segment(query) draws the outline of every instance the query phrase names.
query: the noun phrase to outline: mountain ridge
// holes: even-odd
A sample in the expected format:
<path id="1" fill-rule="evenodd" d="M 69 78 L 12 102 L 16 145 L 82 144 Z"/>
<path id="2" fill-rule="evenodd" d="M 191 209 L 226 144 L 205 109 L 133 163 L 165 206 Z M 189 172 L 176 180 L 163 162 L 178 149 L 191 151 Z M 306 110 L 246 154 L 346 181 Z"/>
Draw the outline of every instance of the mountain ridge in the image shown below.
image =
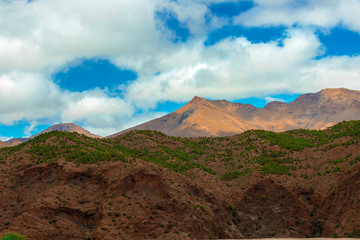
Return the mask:
<path id="1" fill-rule="evenodd" d="M 142 130 L 154 130 L 162 132 L 169 135 L 183 137 L 212 136 L 226 136 L 238 134 L 247 130 L 254 129 L 261 129 L 282 132 L 288 130 L 300 128 L 311 129 L 324 129 L 337 123 L 346 120 L 355 120 L 360 119 L 360 91 L 345 89 L 347 88 L 328 88 L 315 93 L 309 93 L 301 95 L 295 100 L 289 103 L 277 101 L 270 102 L 262 108 L 258 108 L 250 104 L 234 103 L 224 100 L 207 100 L 204 98 L 196 96 L 183 107 L 175 111 L 164 116 L 108 136 L 109 137 L 115 137 L 135 129 Z"/>

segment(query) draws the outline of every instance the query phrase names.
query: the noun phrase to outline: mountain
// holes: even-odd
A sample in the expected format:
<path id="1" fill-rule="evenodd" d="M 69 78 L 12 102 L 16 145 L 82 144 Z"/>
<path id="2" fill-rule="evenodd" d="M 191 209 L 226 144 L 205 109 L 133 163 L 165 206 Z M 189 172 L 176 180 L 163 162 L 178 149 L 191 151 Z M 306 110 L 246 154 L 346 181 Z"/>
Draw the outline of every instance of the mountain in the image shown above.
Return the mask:
<path id="1" fill-rule="evenodd" d="M 72 133 L 55 131 L 45 133 L 19 146 L 0 150 L 0 210 L 0 235 L 11 232 L 18 232 L 30 240 L 65 239 L 240 239 L 327 237 L 360 237 L 360 185 L 360 121 L 342 122 L 324 130 L 293 130 L 282 133 L 260 130 L 251 130 L 235 136 L 214 138 L 180 138 L 146 130 L 129 132 L 116 138 L 104 139 L 91 138 Z"/>
<path id="2" fill-rule="evenodd" d="M 186 137 L 209 136 L 228 136 L 236 134 L 252 129 L 260 129 L 280 132 L 292 129 L 304 128 L 305 129 L 323 129 L 333 125 L 344 120 L 356 120 L 360 119 L 360 91 L 339 88 L 337 89 L 325 89 L 319 92 L 306 94 L 300 96 L 294 101 L 289 103 L 285 103 L 277 101 L 268 103 L 264 108 L 257 108 L 249 104 L 234 103 L 224 100 L 209 100 L 199 97 L 195 97 L 183 107 L 167 115 L 125 130 L 108 137 L 114 137 L 135 129 L 142 130 L 146 129 L 159 131 L 168 135 Z"/>
<path id="3" fill-rule="evenodd" d="M 7 147 L 15 146 L 34 138 L 42 134 L 57 130 L 57 131 L 70 132 L 75 132 L 79 134 L 83 134 L 89 137 L 96 138 L 102 138 L 102 137 L 91 133 L 83 128 L 75 124 L 71 123 L 63 123 L 61 124 L 56 124 L 32 136 L 28 138 L 15 138 L 8 140 L 4 142 L 0 142 L 0 148 Z"/>
<path id="4" fill-rule="evenodd" d="M 102 138 L 102 137 L 91 133 L 83 128 L 73 123 L 63 123 L 61 124 L 56 124 L 34 135 L 29 138 L 31 139 L 45 133 L 57 130 L 57 131 L 70 132 L 75 132 L 79 134 L 83 134 L 89 137 L 98 138 Z"/>
<path id="5" fill-rule="evenodd" d="M 12 138 L 14 139 L 10 139 L 4 142 L 0 142 L 0 148 L 4 147 L 8 147 L 15 146 L 24 142 L 28 141 L 30 139 L 28 138 Z"/>

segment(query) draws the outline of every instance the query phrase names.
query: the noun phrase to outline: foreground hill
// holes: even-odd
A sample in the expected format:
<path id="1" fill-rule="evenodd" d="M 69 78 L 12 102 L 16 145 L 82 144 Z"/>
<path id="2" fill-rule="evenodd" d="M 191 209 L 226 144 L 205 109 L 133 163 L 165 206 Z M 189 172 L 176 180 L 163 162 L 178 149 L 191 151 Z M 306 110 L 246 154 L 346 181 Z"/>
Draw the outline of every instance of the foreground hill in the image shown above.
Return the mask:
<path id="1" fill-rule="evenodd" d="M 78 133 L 79 134 L 83 134 L 89 137 L 97 138 L 101 138 L 102 137 L 91 133 L 83 128 L 75 124 L 71 123 L 63 123 L 61 124 L 56 124 L 32 136 L 28 138 L 14 138 L 9 140 L 5 142 L 0 142 L 0 148 L 7 147 L 15 146 L 27 141 L 40 135 L 46 133 L 53 131 L 74 132 Z"/>
<path id="2" fill-rule="evenodd" d="M 28 239 L 189 239 L 228 238 L 307 237 L 359 237 L 360 231 L 360 120 L 340 123 L 326 130 L 296 130 L 280 133 L 258 130 L 251 130 L 235 136 L 214 138 L 205 137 L 188 139 L 168 136 L 159 132 L 145 131 L 133 131 L 112 139 L 96 139 L 74 133 L 54 131 L 43 134 L 16 147 L 0 149 L 0 198 L 0 235 L 9 232 L 17 232 L 26 235 Z"/>
<path id="3" fill-rule="evenodd" d="M 191 137 L 202 136 L 228 136 L 238 134 L 247 130 L 254 129 L 260 129 L 281 132 L 288 130 L 301 128 L 306 129 L 323 129 L 333 125 L 344 120 L 360 120 L 360 91 L 350 90 L 341 88 L 339 89 L 325 89 L 319 92 L 306 94 L 300 96 L 294 101 L 290 103 L 276 102 L 271 102 L 263 108 L 257 108 L 249 104 L 233 103 L 223 100 L 208 100 L 198 97 L 193 98 L 188 104 L 174 112 L 165 116 L 131 128 L 110 136 L 114 137 L 135 129 L 142 130 L 155 130 L 173 136 Z"/>

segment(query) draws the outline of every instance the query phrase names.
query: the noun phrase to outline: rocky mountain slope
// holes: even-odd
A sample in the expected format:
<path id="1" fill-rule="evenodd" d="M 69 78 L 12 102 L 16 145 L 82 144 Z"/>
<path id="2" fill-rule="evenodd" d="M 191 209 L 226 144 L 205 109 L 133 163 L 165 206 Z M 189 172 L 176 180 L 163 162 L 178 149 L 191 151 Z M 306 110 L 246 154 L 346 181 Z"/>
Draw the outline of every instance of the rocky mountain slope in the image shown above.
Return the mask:
<path id="1" fill-rule="evenodd" d="M 228 136 L 236 134 L 252 129 L 258 129 L 269 130 L 277 132 L 300 128 L 307 129 L 323 129 L 333 125 L 344 120 L 360 120 L 360 91 L 350 90 L 341 88 L 339 89 L 325 89 L 319 92 L 306 94 L 300 96 L 294 101 L 290 103 L 276 102 L 270 102 L 263 108 L 257 108 L 249 104 L 234 103 L 224 100 L 208 100 L 198 97 L 194 97 L 188 104 L 174 112 L 162 117 L 109 136 L 114 137 L 135 129 L 142 130 L 146 129 L 159 131 L 172 136 L 192 137 L 201 136 Z"/>
<path id="2" fill-rule="evenodd" d="M 91 133 L 83 128 L 75 124 L 71 123 L 63 123 L 61 124 L 56 124 L 32 136 L 28 138 L 15 138 L 8 140 L 4 142 L 0 142 L 0 148 L 7 147 L 15 146 L 34 138 L 42 134 L 57 130 L 57 131 L 70 132 L 75 132 L 79 134 L 83 134 L 89 137 L 97 138 L 101 138 L 102 137 Z"/>
<path id="3" fill-rule="evenodd" d="M 159 132 L 146 131 L 132 131 L 118 137 L 109 139 L 98 139 L 72 133 L 55 131 L 43 134 L 27 142 L 11 148 L 0 149 L 0 198 L 0 236 L 8 232 L 19 232 L 31 240 L 52 239 L 186 239 L 294 237 L 360 237 L 360 229 L 360 120 L 340 123 L 326 130 L 294 130 L 282 133 L 278 133 L 261 130 L 251 130 L 235 136 L 212 138 L 207 137 L 189 138 L 170 137 Z"/>

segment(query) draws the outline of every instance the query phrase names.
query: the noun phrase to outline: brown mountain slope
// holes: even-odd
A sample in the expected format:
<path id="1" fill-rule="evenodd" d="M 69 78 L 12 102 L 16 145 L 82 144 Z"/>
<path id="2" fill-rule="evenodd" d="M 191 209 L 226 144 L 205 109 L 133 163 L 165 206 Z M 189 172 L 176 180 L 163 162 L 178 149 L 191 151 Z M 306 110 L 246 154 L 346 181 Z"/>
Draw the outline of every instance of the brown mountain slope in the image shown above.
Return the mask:
<path id="1" fill-rule="evenodd" d="M 234 103 L 224 100 L 208 100 L 198 97 L 194 97 L 188 104 L 172 113 L 162 117 L 109 136 L 114 137 L 134 129 L 143 130 L 147 129 L 159 131 L 169 135 L 186 137 L 205 136 L 227 136 L 237 134 L 250 129 L 262 129 L 280 132 L 292 129 L 304 128 L 307 129 L 323 129 L 344 120 L 355 120 L 360 119 L 360 91 L 351 90 L 340 88 L 338 89 L 325 89 L 319 92 L 306 94 L 300 96 L 294 101 L 290 103 L 272 102 L 268 104 L 263 108 L 257 108 L 249 104 Z"/>

